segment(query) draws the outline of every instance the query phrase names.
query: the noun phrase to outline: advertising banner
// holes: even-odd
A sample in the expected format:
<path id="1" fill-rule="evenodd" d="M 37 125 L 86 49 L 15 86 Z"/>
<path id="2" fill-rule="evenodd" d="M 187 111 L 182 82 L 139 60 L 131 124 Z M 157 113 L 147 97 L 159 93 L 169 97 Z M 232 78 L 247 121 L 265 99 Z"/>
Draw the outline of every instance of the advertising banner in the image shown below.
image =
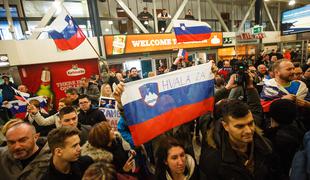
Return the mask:
<path id="1" fill-rule="evenodd" d="M 114 55 L 118 55 L 132 53 L 150 52 L 155 51 L 175 50 L 179 49 L 198 48 L 217 46 L 222 46 L 223 42 L 223 37 L 222 32 L 212 32 L 210 38 L 207 40 L 194 42 L 190 42 L 178 43 L 173 33 L 169 34 L 151 34 L 129 35 L 110 35 L 104 36 L 105 46 L 106 50 L 106 54 L 109 56 Z"/>
<path id="2" fill-rule="evenodd" d="M 294 9 L 292 10 L 284 11 L 282 14 L 281 27 L 282 35 L 287 35 L 305 32 L 309 32 L 310 30 L 310 20 L 309 22 L 310 14 L 310 5 L 306 5 L 306 6 L 299 8 Z"/>
<path id="3" fill-rule="evenodd" d="M 73 87 L 79 87 L 79 82 L 82 77 L 89 77 L 94 74 L 98 74 L 98 64 L 97 59 L 89 59 L 87 60 L 81 60 L 62 62 L 53 63 L 39 64 L 19 66 L 18 68 L 21 79 L 23 84 L 27 86 L 30 92 L 37 95 L 46 96 L 52 104 L 58 105 L 58 100 L 65 97 L 65 92 L 68 88 Z"/>

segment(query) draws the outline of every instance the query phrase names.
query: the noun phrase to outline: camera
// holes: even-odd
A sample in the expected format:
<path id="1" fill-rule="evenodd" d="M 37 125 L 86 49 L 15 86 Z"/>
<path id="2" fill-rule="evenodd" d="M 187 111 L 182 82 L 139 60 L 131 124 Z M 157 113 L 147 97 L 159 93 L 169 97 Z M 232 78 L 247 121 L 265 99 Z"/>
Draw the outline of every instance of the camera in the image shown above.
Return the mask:
<path id="1" fill-rule="evenodd" d="M 246 82 L 249 76 L 247 70 L 248 70 L 248 66 L 246 62 L 242 61 L 241 63 L 240 61 L 235 63 L 232 66 L 232 74 L 236 74 L 235 82 L 238 86 L 241 85 Z"/>

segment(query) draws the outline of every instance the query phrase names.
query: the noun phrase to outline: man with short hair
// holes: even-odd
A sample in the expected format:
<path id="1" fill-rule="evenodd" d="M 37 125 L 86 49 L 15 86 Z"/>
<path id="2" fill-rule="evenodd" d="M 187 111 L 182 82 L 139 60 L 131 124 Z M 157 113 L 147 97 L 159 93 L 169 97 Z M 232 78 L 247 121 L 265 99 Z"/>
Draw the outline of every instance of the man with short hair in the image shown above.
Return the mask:
<path id="1" fill-rule="evenodd" d="M 11 180 L 23 179 L 28 180 L 39 179 L 43 176 L 47 169 L 49 165 L 49 160 L 51 156 L 49 149 L 45 142 L 46 141 L 38 141 L 39 135 L 36 131 L 33 125 L 30 124 L 19 119 L 12 119 L 6 123 L 2 130 L 6 138 L 7 146 L 0 148 L 0 179 Z"/>
<path id="2" fill-rule="evenodd" d="M 138 71 L 136 67 L 132 67 L 130 70 L 129 75 L 130 76 L 125 79 L 125 83 L 133 81 L 140 80 L 141 79 L 138 73 Z"/>
<path id="3" fill-rule="evenodd" d="M 71 103 L 72 101 L 72 106 L 74 107 L 78 107 L 78 98 L 79 96 L 78 91 L 77 89 L 72 87 L 72 88 L 67 89 L 65 93 L 67 98 L 70 99 Z"/>
<path id="4" fill-rule="evenodd" d="M 99 122 L 106 121 L 106 119 L 104 113 L 91 105 L 90 101 L 87 95 L 81 95 L 79 98 L 79 103 L 80 111 L 78 117 L 80 123 L 85 125 L 89 125 L 92 126 Z"/>
<path id="5" fill-rule="evenodd" d="M 88 139 L 88 134 L 90 130 L 91 127 L 87 125 L 80 124 L 78 121 L 78 116 L 76 110 L 72 107 L 63 107 L 59 112 L 60 124 L 62 127 L 67 126 L 76 127 L 82 132 L 80 133 L 81 145 L 83 145 Z"/>
<path id="6" fill-rule="evenodd" d="M 274 170 L 272 162 L 272 150 L 271 146 L 262 135 L 260 131 L 256 127 L 254 117 L 247 104 L 238 100 L 229 100 L 221 107 L 222 116 L 222 120 L 218 120 L 208 133 L 207 143 L 206 147 L 202 147 L 202 152 L 200 158 L 200 165 L 201 175 L 200 179 L 224 180 L 237 179 L 256 179 L 267 180 L 276 179 L 276 175 L 271 171 Z"/>
<path id="7" fill-rule="evenodd" d="M 308 89 L 303 81 L 293 80 L 294 76 L 294 70 L 295 68 L 292 62 L 288 60 L 277 60 L 273 65 L 273 69 L 275 77 L 275 78 L 265 81 L 265 82 L 262 93 L 261 92 L 262 104 L 265 112 L 269 112 L 269 107 L 272 102 L 273 101 L 280 98 L 284 99 L 288 99 L 294 101 L 296 101 L 296 104 L 301 107 L 310 107 L 310 103 L 309 102 L 304 100 L 307 96 L 309 92 L 308 93 Z"/>
<path id="8" fill-rule="evenodd" d="M 91 101 L 91 102 L 93 105 L 97 105 L 99 100 L 100 94 L 100 92 L 98 86 L 89 82 L 89 79 L 88 79 L 84 77 L 80 81 L 80 86 L 78 90 L 79 94 L 82 95 L 87 95 Z"/>
<path id="9" fill-rule="evenodd" d="M 66 126 L 68 127 L 63 127 L 52 130 L 48 135 L 47 140 L 52 153 L 52 156 L 48 170 L 42 180 L 70 180 L 81 179 L 88 166 L 92 164 L 93 162 L 91 158 L 87 156 L 80 156 L 81 152 L 80 141 L 79 135 L 80 131 L 75 127 Z"/>

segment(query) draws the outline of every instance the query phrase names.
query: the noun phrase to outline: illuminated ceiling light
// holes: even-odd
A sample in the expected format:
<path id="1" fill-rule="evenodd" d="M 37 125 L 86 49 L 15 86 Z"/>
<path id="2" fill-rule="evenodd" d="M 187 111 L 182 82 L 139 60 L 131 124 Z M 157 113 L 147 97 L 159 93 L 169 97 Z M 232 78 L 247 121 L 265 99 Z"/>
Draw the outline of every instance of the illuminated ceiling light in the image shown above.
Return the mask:
<path id="1" fill-rule="evenodd" d="M 144 25 L 148 25 L 149 24 L 148 21 L 144 21 Z"/>
<path id="2" fill-rule="evenodd" d="M 109 29 L 107 28 L 104 30 L 107 32 L 109 32 Z"/>
<path id="3" fill-rule="evenodd" d="M 271 1 L 269 0 L 263 0 L 266 2 Z"/>
<path id="4" fill-rule="evenodd" d="M 53 2 L 53 6 L 56 8 L 60 8 L 59 7 L 61 4 L 62 3 L 58 0 L 56 0 Z"/>
<path id="5" fill-rule="evenodd" d="M 109 26 L 110 25 L 113 25 L 113 21 L 108 21 Z"/>
<path id="6" fill-rule="evenodd" d="M 292 6 L 295 5 L 296 1 L 295 3 L 295 0 L 290 0 L 288 4 L 288 5 Z"/>

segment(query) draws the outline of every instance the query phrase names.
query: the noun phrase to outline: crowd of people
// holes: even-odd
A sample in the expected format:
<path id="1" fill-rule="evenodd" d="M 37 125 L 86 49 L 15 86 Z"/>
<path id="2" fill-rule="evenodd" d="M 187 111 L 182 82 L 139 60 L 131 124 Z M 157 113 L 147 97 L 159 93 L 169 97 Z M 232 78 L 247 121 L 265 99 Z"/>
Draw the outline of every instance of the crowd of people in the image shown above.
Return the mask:
<path id="1" fill-rule="evenodd" d="M 128 74 L 120 72 L 110 72 L 106 82 L 99 75 L 94 75 L 89 78 L 81 78 L 79 88 L 70 88 L 66 90 L 66 96 L 59 100 L 57 111 L 49 112 L 39 106 L 39 101 L 31 100 L 27 106 L 27 116 L 23 119 L 17 119 L 7 111 L 6 119 L 11 118 L 2 126 L 0 156 L 0 179 L 49 179 L 53 180 L 70 179 L 108 179 L 138 179 L 181 180 L 201 179 L 224 180 L 239 179 L 286 180 L 291 178 L 301 180 L 309 178 L 307 160 L 308 156 L 308 144 L 310 125 L 309 119 L 310 111 L 310 59 L 302 66 L 287 59 L 279 59 L 273 55 L 265 54 L 257 62 L 251 63 L 236 59 L 216 63 L 213 61 L 212 71 L 214 75 L 214 111 L 203 115 L 192 121 L 172 129 L 140 146 L 135 146 L 124 113 L 121 98 L 127 82 L 137 81 L 141 79 L 137 69 L 133 67 L 129 70 Z M 117 107 L 121 115 L 116 130 L 108 122 L 103 112 L 98 109 L 100 96 L 114 98 L 117 102 Z M 4 82 L 1 86 L 4 103 L 14 99 L 14 92 L 11 87 L 16 87 L 20 92 L 30 93 L 25 85 L 17 86 L 4 76 Z M 195 63 L 183 61 L 177 57 L 170 68 L 160 67 L 150 77 L 195 65 Z M 197 146 L 201 147 L 201 151 L 197 151 Z"/>

